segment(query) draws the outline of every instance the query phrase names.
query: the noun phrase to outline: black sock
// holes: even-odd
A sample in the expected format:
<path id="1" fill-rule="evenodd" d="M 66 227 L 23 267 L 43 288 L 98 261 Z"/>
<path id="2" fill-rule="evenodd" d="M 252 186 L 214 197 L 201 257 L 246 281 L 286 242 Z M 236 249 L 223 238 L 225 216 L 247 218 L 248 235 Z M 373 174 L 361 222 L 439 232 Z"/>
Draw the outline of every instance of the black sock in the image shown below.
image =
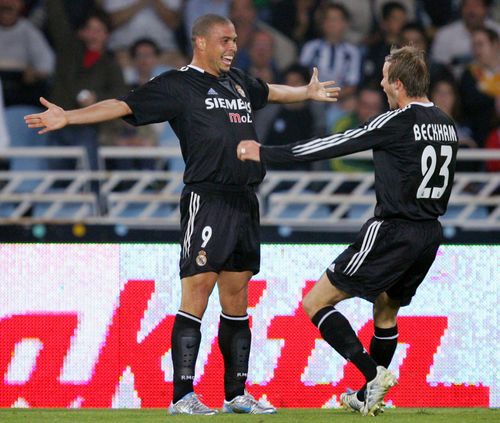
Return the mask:
<path id="1" fill-rule="evenodd" d="M 387 368 L 390 364 L 394 355 L 398 341 L 398 330 L 397 325 L 387 329 L 375 327 L 374 330 L 374 335 L 371 340 L 370 347 L 370 354 L 377 364 Z"/>
<path id="2" fill-rule="evenodd" d="M 195 366 L 201 340 L 201 333 L 200 329 L 201 323 L 200 319 L 188 313 L 179 310 L 174 322 L 171 339 L 171 352 L 173 364 L 173 379 L 174 385 L 173 402 L 175 403 L 187 394 L 193 391 L 193 383 L 195 376 Z"/>
<path id="3" fill-rule="evenodd" d="M 343 357 L 347 360 L 352 362 L 363 374 L 368 382 L 376 376 L 376 363 L 364 349 L 356 334 L 347 319 L 337 310 L 332 306 L 327 306 L 318 311 L 311 320 L 319 329 L 324 340 L 329 344 Z"/>
<path id="4" fill-rule="evenodd" d="M 219 346 L 223 356 L 225 370 L 224 377 L 225 397 L 228 402 L 238 396 L 244 394 L 245 384 L 247 378 L 249 357 L 251 342 L 251 332 L 249 326 L 249 322 L 248 315 L 240 316 L 232 316 L 221 313 L 218 338 Z"/>
<path id="5" fill-rule="evenodd" d="M 385 329 L 383 328 L 374 327 L 374 335 L 371 340 L 370 347 L 370 355 L 378 365 L 388 368 L 394 355 L 398 341 L 398 330 L 397 325 L 393 327 Z M 359 400 L 364 400 L 366 385 L 359 390 L 357 395 Z"/>

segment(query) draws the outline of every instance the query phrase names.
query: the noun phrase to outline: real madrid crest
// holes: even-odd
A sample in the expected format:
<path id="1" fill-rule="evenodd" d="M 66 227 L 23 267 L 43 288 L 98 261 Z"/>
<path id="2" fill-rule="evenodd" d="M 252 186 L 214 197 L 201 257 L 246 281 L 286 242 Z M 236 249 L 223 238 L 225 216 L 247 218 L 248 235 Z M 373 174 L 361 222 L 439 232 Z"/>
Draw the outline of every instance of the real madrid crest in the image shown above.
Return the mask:
<path id="1" fill-rule="evenodd" d="M 246 97 L 246 95 L 243 89 L 239 84 L 235 84 L 235 89 L 236 89 L 240 96 L 245 97 Z"/>
<path id="2" fill-rule="evenodd" d="M 200 250 L 196 258 L 196 263 L 198 266 L 202 266 L 206 265 L 207 262 L 206 251 L 202 250 Z"/>

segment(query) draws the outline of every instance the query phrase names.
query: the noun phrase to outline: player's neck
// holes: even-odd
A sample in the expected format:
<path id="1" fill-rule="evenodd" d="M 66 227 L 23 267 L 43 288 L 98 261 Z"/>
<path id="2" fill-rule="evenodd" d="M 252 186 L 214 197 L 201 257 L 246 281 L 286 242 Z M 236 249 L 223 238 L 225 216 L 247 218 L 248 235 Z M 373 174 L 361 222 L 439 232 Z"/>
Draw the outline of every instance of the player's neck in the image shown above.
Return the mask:
<path id="1" fill-rule="evenodd" d="M 399 108 L 403 108 L 407 106 L 408 104 L 416 102 L 417 103 L 429 103 L 430 101 L 426 96 L 420 97 L 412 97 L 404 96 L 404 98 L 398 99 L 398 106 Z"/>
<path id="2" fill-rule="evenodd" d="M 209 66 L 202 60 L 196 59 L 198 58 L 194 57 L 193 58 L 190 64 L 192 66 L 201 69 L 205 72 L 218 78 L 221 74 L 216 71 Z"/>

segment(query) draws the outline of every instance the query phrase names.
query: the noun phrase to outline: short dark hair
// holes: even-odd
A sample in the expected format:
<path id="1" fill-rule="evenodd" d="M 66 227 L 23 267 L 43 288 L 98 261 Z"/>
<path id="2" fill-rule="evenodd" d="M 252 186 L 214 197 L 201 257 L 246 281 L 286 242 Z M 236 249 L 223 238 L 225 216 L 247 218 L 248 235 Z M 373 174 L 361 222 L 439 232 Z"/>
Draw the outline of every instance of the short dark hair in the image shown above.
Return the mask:
<path id="1" fill-rule="evenodd" d="M 403 26 L 401 30 L 401 34 L 406 31 L 416 31 L 420 33 L 424 39 L 427 48 L 429 47 L 430 41 L 425 29 L 423 25 L 417 22 L 410 22 Z"/>
<path id="2" fill-rule="evenodd" d="M 390 64 L 388 71 L 388 81 L 391 83 L 400 80 L 405 88 L 409 97 L 422 97 L 427 95 L 430 80 L 429 73 L 425 57 L 425 52 L 412 46 L 405 46 L 400 48 L 392 47 L 389 55 L 384 60 Z"/>
<path id="3" fill-rule="evenodd" d="M 485 8 L 489 8 L 492 4 L 493 1 L 491 0 L 482 0 L 483 5 Z M 463 8 L 464 4 L 466 0 L 462 0 L 460 6 L 460 8 Z"/>
<path id="4" fill-rule="evenodd" d="M 383 20 L 386 20 L 391 15 L 394 10 L 399 10 L 405 13 L 407 13 L 407 9 L 406 8 L 402 3 L 395 1 L 391 1 L 386 3 L 382 6 L 382 8 L 381 15 Z"/>
<path id="5" fill-rule="evenodd" d="M 494 30 L 490 28 L 482 26 L 473 30 L 472 29 L 472 33 L 480 32 L 485 34 L 491 43 L 498 42 L 500 38 L 499 34 Z"/>
<path id="6" fill-rule="evenodd" d="M 154 51 L 155 55 L 158 56 L 162 53 L 157 43 L 150 38 L 143 37 L 145 38 L 141 38 L 134 42 L 130 48 L 129 53 L 132 58 L 136 56 L 138 48 L 142 45 L 147 45 L 151 47 Z"/>
<path id="7" fill-rule="evenodd" d="M 379 83 L 378 83 L 374 80 L 369 80 L 368 82 L 361 84 L 356 87 L 356 96 L 359 96 L 362 92 L 367 91 L 376 91 L 382 95 L 382 91 Z"/>
<path id="8" fill-rule="evenodd" d="M 336 10 L 340 12 L 343 16 L 343 17 L 346 21 L 350 21 L 351 17 L 349 12 L 348 11 L 345 7 L 345 6 L 339 3 L 328 3 L 324 10 L 324 16 L 326 16 L 326 12 L 330 10 Z"/>
<path id="9" fill-rule="evenodd" d="M 282 72 L 282 78 L 280 78 L 284 81 L 286 76 L 292 73 L 294 73 L 300 75 L 303 80 L 307 83 L 308 83 L 311 77 L 311 74 L 308 68 L 298 63 L 293 63 Z"/>
<path id="10" fill-rule="evenodd" d="M 106 28 L 109 33 L 112 31 L 113 27 L 109 14 L 102 9 L 96 7 L 92 9 L 87 13 L 85 17 L 81 22 L 78 29 L 83 29 L 87 24 L 90 20 L 94 18 L 100 21 Z"/>
<path id="11" fill-rule="evenodd" d="M 213 26 L 223 24 L 232 24 L 231 20 L 225 17 L 219 15 L 213 14 L 206 14 L 196 19 L 193 25 L 191 39 L 194 44 L 194 42 L 196 37 L 205 37 Z"/>
<path id="12" fill-rule="evenodd" d="M 429 90 L 431 102 L 433 99 L 434 95 L 437 88 L 440 84 L 447 84 L 451 89 L 455 98 L 455 101 L 452 107 L 451 116 L 454 120 L 458 121 L 462 118 L 461 111 L 461 102 L 459 90 L 456 81 L 451 77 L 441 77 L 431 82 Z"/>

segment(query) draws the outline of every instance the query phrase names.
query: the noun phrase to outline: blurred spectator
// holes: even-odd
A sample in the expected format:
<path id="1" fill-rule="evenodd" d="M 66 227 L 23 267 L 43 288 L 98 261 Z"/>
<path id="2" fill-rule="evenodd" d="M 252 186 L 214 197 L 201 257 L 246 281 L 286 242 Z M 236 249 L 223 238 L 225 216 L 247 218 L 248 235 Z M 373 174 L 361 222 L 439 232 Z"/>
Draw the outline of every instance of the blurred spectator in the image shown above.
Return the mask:
<path id="1" fill-rule="evenodd" d="M 500 34 L 500 24 L 492 20 L 487 17 L 491 1 L 487 0 L 462 0 L 461 11 L 461 19 L 454 22 L 443 27 L 436 33 L 432 48 L 432 59 L 436 62 L 452 66 L 455 77 L 459 78 L 464 68 L 472 59 L 472 51 L 471 32 L 475 29 L 485 26 L 494 30 Z"/>
<path id="2" fill-rule="evenodd" d="M 105 139 L 107 141 L 112 142 L 111 146 L 118 147 L 151 147 L 158 146 L 159 130 L 164 126 L 150 125 L 135 127 L 125 122 L 119 122 L 119 129 L 114 129 L 111 137 Z M 146 158 L 121 158 L 106 160 L 105 167 L 108 170 L 155 170 L 155 160 Z M 134 183 L 123 183 L 120 189 L 129 189 Z"/>
<path id="3" fill-rule="evenodd" d="M 65 10 L 72 27 L 76 29 L 80 28 L 84 25 L 86 17 L 89 11 L 98 8 L 102 7 L 103 0 L 80 0 L 76 1 L 72 0 L 64 0 Z"/>
<path id="4" fill-rule="evenodd" d="M 383 11 L 386 4 L 395 2 L 400 4 L 406 12 L 408 22 L 409 21 L 417 21 L 418 18 L 417 13 L 417 3 L 421 0 L 373 0 L 373 10 L 375 22 L 380 24 L 383 20 Z"/>
<path id="5" fill-rule="evenodd" d="M 479 148 L 475 140 L 474 140 L 471 128 L 464 122 L 458 88 L 454 80 L 446 79 L 442 79 L 431 84 L 430 91 L 430 100 L 438 107 L 455 121 L 459 143 L 459 148 Z M 456 165 L 456 170 L 464 172 L 476 171 L 481 170 L 483 166 L 481 162 L 465 161 L 458 161 Z"/>
<path id="6" fill-rule="evenodd" d="M 454 80 L 454 77 L 449 67 L 443 64 L 434 62 L 429 56 L 429 43 L 430 43 L 423 26 L 417 23 L 409 23 L 403 27 L 401 31 L 400 44 L 403 45 L 412 45 L 425 52 L 429 68 L 431 86 L 434 81 L 445 79 Z"/>
<path id="7" fill-rule="evenodd" d="M 0 0 L 0 76 L 3 86 L 3 96 L 6 107 L 14 105 L 38 105 L 38 98 L 42 95 L 46 95 L 48 78 L 54 69 L 55 58 L 52 50 L 42 33 L 30 22 L 21 16 L 23 5 L 23 0 Z"/>
<path id="8" fill-rule="evenodd" d="M 386 56 L 390 53 L 390 50 L 393 45 L 397 45 L 400 39 L 400 34 L 402 29 L 408 21 L 408 16 L 405 7 L 400 3 L 396 1 L 391 1 L 384 4 L 382 8 L 382 16 L 376 42 L 369 46 L 363 66 L 364 78 L 366 83 L 378 84 L 382 79 L 382 70 Z"/>
<path id="9" fill-rule="evenodd" d="M 103 0 L 103 9 L 110 14 L 111 21 L 114 29 L 109 40 L 109 47 L 119 54 L 120 61 L 126 62 L 126 54 L 133 43 L 141 38 L 151 38 L 165 54 L 165 60 L 174 65 L 183 60 L 180 56 L 178 46 L 175 37 L 175 30 L 179 27 L 181 20 L 180 11 L 182 0 Z"/>
<path id="10" fill-rule="evenodd" d="M 421 7 L 429 18 L 429 24 L 431 32 L 434 33 L 434 31 L 458 18 L 459 13 L 455 10 L 456 8 L 455 6 L 457 2 L 456 0 L 442 0 L 438 1 L 432 0 L 420 0 L 419 2 Z"/>
<path id="11" fill-rule="evenodd" d="M 469 68 L 476 76 L 479 83 L 478 87 L 480 91 L 492 97 L 500 97 L 500 34 L 488 28 L 481 28 L 474 31 L 472 35 L 473 49 L 473 54 L 475 62 Z"/>
<path id="12" fill-rule="evenodd" d="M 354 129 L 361 126 L 371 118 L 380 114 L 384 111 L 384 98 L 380 90 L 375 85 L 362 87 L 353 98 L 354 102 L 352 111 L 338 120 L 332 129 L 331 133 L 338 133 L 343 132 L 349 129 Z M 330 163 L 332 170 L 341 172 L 364 171 L 368 171 L 373 169 L 373 165 L 371 160 L 354 160 L 341 158 L 331 160 Z"/>
<path id="13" fill-rule="evenodd" d="M 294 43 L 284 35 L 267 24 L 257 19 L 257 13 L 252 0 L 232 0 L 230 10 L 230 20 L 234 23 L 238 39 L 238 52 L 235 59 L 234 66 L 245 70 L 249 70 L 250 62 L 249 51 L 254 33 L 257 31 L 263 31 L 269 33 L 273 38 L 276 66 L 281 71 L 295 61 L 297 52 Z"/>
<path id="14" fill-rule="evenodd" d="M 294 140 L 305 139 L 320 135 L 323 131 L 321 130 L 322 124 L 319 116 L 315 114 L 310 102 L 298 102 L 300 103 L 282 104 L 270 104 L 256 114 L 256 128 L 259 139 L 264 145 L 279 145 L 286 144 Z M 310 78 L 309 70 L 301 65 L 295 64 L 286 69 L 283 75 L 283 83 L 292 86 L 301 86 L 305 85 L 309 82 Z M 312 163 L 297 163 L 299 164 L 273 165 L 266 166 L 272 170 L 308 170 L 312 168 Z"/>
<path id="15" fill-rule="evenodd" d="M 101 6 L 103 0 L 80 0 L 76 1 L 72 0 L 64 0 L 64 4 L 67 16 L 71 25 L 75 30 L 83 25 L 85 19 L 89 11 Z M 47 11 L 45 5 L 45 0 L 24 0 L 25 6 L 24 11 L 24 15 L 39 28 L 43 28 L 46 26 L 47 18 Z"/>
<path id="16" fill-rule="evenodd" d="M 491 11 L 492 19 L 497 22 L 500 22 L 500 1 L 498 0 L 493 0 L 493 4 L 491 7 Z"/>
<path id="17" fill-rule="evenodd" d="M 345 7 L 349 14 L 350 18 L 350 24 L 345 35 L 346 40 L 355 43 L 367 43 L 375 22 L 373 10 L 374 4 L 365 0 L 335 0 L 335 2 Z"/>
<path id="18" fill-rule="evenodd" d="M 124 69 L 124 77 L 128 88 L 133 89 L 147 82 L 154 77 L 170 69 L 168 67 L 160 63 L 161 51 L 154 41 L 150 39 L 144 38 L 136 41 L 130 49 L 131 65 Z M 159 142 L 159 135 L 165 126 L 165 123 L 135 127 L 122 120 L 118 120 L 109 132 L 105 129 L 101 135 L 101 143 L 107 145 L 127 147 L 146 147 L 157 146 Z M 148 169 L 155 169 L 155 161 L 150 159 L 122 159 L 110 160 L 105 164 L 107 169 L 117 170 Z"/>
<path id="19" fill-rule="evenodd" d="M 476 142 L 473 138 L 471 129 L 464 123 L 460 99 L 456 83 L 453 80 L 445 79 L 434 81 L 430 88 L 430 100 L 438 107 L 455 121 L 458 133 L 457 133 L 459 141 L 461 147 L 472 148 L 477 148 L 478 146 Z"/>
<path id="20" fill-rule="evenodd" d="M 248 70 L 250 74 L 261 79 L 267 83 L 276 83 L 278 73 L 276 65 L 274 61 L 274 49 L 273 38 L 268 32 L 259 31 L 254 33 L 252 39 L 249 51 L 250 65 Z"/>
<path id="21" fill-rule="evenodd" d="M 129 89 L 135 88 L 147 82 L 154 77 L 172 68 L 160 63 L 161 55 L 161 51 L 157 44 L 152 40 L 148 38 L 144 38 L 136 41 L 130 49 L 131 65 L 124 68 L 124 79 L 126 84 Z"/>
<path id="22" fill-rule="evenodd" d="M 460 85 L 460 91 L 463 104 L 464 115 L 472 130 L 473 136 L 479 146 L 483 148 L 488 133 L 493 129 L 494 121 L 496 117 L 495 98 L 500 97 L 500 46 L 499 35 L 494 30 L 487 28 L 481 28 L 472 31 L 472 45 L 474 61 L 466 68 L 463 74 Z"/>
<path id="23" fill-rule="evenodd" d="M 494 149 L 500 152 L 500 125 L 498 125 L 494 130 L 490 132 L 485 144 L 485 148 L 490 149 Z M 491 160 L 486 162 L 486 169 L 490 172 L 500 172 L 500 160 Z M 498 110 L 497 113 L 500 114 L 500 110 Z"/>
<path id="24" fill-rule="evenodd" d="M 277 29 L 294 41 L 299 48 L 306 42 L 318 36 L 315 23 L 315 13 L 319 5 L 320 0 L 279 0 L 271 3 L 272 25 Z"/>
<path id="25" fill-rule="evenodd" d="M 199 17 L 208 13 L 215 14 L 226 17 L 229 17 L 229 12 L 231 0 L 186 0 L 183 13 L 183 18 L 184 28 L 187 40 L 191 40 L 191 29 L 193 26 L 195 20 Z"/>
<path id="26" fill-rule="evenodd" d="M 349 14 L 343 6 L 335 4 L 329 4 L 324 11 L 322 23 L 322 37 L 308 42 L 303 47 L 300 56 L 300 63 L 309 68 L 317 66 L 319 70 L 319 79 L 324 81 L 329 80 L 334 80 L 342 89 L 341 95 L 349 95 L 353 93 L 360 80 L 360 66 L 361 58 L 359 48 L 351 43 L 345 41 L 345 33 L 349 25 Z"/>
<path id="27" fill-rule="evenodd" d="M 118 97 L 126 92 L 121 69 L 113 58 L 106 50 L 106 44 L 109 37 L 110 22 L 108 16 L 104 12 L 94 11 L 90 13 L 77 33 L 73 32 L 65 10 L 63 0 L 46 0 L 48 16 L 48 28 L 57 53 L 57 67 L 51 99 L 65 109 L 73 109 L 87 106 L 104 99 Z M 54 145 L 61 146 L 84 146 L 87 152 L 91 169 L 98 169 L 99 165 L 97 153 L 98 143 L 98 125 L 78 125 L 68 127 L 50 134 L 49 142 Z M 62 162 L 54 164 L 59 168 L 68 168 L 69 163 Z"/>
<path id="28" fill-rule="evenodd" d="M 7 130 L 4 109 L 4 104 L 2 92 L 2 82 L 0 78 L 0 148 L 4 148 L 9 146 L 10 142 L 9 135 Z M 0 158 L 0 168 L 3 168 L 2 163 L 1 165 L 2 160 Z"/>
<path id="29" fill-rule="evenodd" d="M 353 44 L 345 41 L 345 34 L 349 26 L 349 16 L 347 11 L 342 5 L 334 4 L 328 4 L 323 11 L 322 30 L 324 37 L 310 41 L 303 46 L 300 57 L 301 64 L 310 68 L 316 66 L 319 70 L 319 79 L 324 81 L 333 80 L 342 88 L 338 103 L 326 106 L 327 120 L 327 126 L 331 126 L 334 122 L 343 112 L 342 102 L 344 98 L 349 98 L 354 92 L 360 81 L 361 67 L 361 54 L 359 48 Z M 319 107 L 326 107 L 320 103 Z"/>
<path id="30" fill-rule="evenodd" d="M 0 78 L 0 148 L 5 148 L 9 146 L 10 142 L 9 135 L 7 129 L 5 116 L 4 109 L 3 97 L 2 92 L 2 84 Z M 0 158 L 0 170 L 9 170 L 9 162 L 1 157 Z M 3 205 L 0 205 L 0 215 L 2 214 L 1 210 Z"/>

